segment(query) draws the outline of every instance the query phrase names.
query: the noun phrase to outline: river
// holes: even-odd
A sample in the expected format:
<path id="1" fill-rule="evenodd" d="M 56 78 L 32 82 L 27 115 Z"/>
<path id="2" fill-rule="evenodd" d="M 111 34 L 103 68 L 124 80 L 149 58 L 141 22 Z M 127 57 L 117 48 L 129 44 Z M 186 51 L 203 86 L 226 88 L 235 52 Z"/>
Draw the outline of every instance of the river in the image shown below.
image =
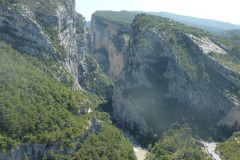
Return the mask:
<path id="1" fill-rule="evenodd" d="M 149 153 L 147 149 L 144 148 L 140 145 L 139 144 L 136 140 L 128 131 L 124 130 L 122 130 L 124 134 L 125 137 L 132 143 L 134 147 L 134 151 L 137 158 L 137 160 L 144 160 L 147 154 L 148 153 Z"/>
<path id="2" fill-rule="evenodd" d="M 211 157 L 215 160 L 222 160 L 219 155 L 217 151 L 216 152 L 216 147 L 218 143 L 216 142 L 206 142 L 202 140 L 199 140 L 201 141 L 197 141 L 202 144 L 204 148 Z"/>

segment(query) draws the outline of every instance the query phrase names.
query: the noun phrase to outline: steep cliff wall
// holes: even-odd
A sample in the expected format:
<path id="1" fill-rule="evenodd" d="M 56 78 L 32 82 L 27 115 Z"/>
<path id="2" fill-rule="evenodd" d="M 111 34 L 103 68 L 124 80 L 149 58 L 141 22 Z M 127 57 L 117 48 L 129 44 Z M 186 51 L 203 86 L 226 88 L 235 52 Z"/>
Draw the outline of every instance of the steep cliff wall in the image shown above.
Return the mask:
<path id="1" fill-rule="evenodd" d="M 20 1 L 12 6 L 12 9 L 1 6 L 1 15 L 0 26 L 1 30 L 0 35 L 2 40 L 6 41 L 12 44 L 14 48 L 24 53 L 39 57 L 40 58 L 45 61 L 50 61 L 54 63 L 61 63 L 72 76 L 74 80 L 74 88 L 77 89 L 83 88 L 87 90 L 95 93 L 103 97 L 108 97 L 111 92 L 111 82 L 102 72 L 100 68 L 93 58 L 89 54 L 91 39 L 90 32 L 86 29 L 85 20 L 83 16 L 76 12 L 75 7 L 75 0 L 53 1 L 55 0 L 49 2 L 48 6 L 45 5 L 45 2 L 41 1 L 38 4 L 33 1 L 25 2 Z"/>
<path id="2" fill-rule="evenodd" d="M 25 53 L 31 54 L 31 55 L 46 59 L 53 58 L 58 59 L 56 58 L 60 58 L 60 55 L 58 54 L 53 46 L 50 41 L 49 37 L 43 33 L 41 27 L 31 19 L 26 18 L 20 13 L 14 10 L 11 10 L 2 6 L 0 6 L 0 27 L 1 31 L 0 33 L 1 39 L 9 42 L 12 43 L 13 47 Z"/>
<path id="3" fill-rule="evenodd" d="M 216 41 L 208 39 L 207 34 L 183 26 L 170 20 L 166 19 L 143 15 L 139 15 L 135 19 L 132 25 L 130 39 L 129 51 L 123 54 L 126 58 L 126 62 L 124 70 L 116 82 L 113 95 L 113 114 L 119 124 L 130 129 L 140 131 L 140 134 L 145 135 L 152 132 L 160 132 L 176 121 L 182 121 L 182 119 L 191 124 L 195 124 L 203 130 L 204 124 L 206 130 L 212 130 L 216 129 L 217 125 L 226 125 L 230 127 L 239 127 L 239 121 L 236 115 L 238 115 L 239 97 L 237 92 L 239 89 L 239 73 L 223 64 L 215 57 L 233 56 L 231 49 Z"/>
<path id="4" fill-rule="evenodd" d="M 105 73 L 109 75 L 112 79 L 116 79 L 120 74 L 122 71 L 124 67 L 124 59 L 123 53 L 125 53 L 127 49 L 129 39 L 130 27 L 130 26 L 122 24 L 102 18 L 95 13 L 95 14 L 92 15 L 91 25 L 91 29 L 93 37 L 93 43 L 91 48 L 91 52 L 94 57 L 98 62 Z"/>
<path id="5" fill-rule="evenodd" d="M 41 8 L 36 4 L 32 3 L 27 4 L 22 4 L 20 3 L 15 5 L 19 6 L 17 10 L 13 9 L 8 9 L 2 6 L 1 7 L 1 39 L 10 42 L 14 48 L 28 54 L 39 57 L 45 60 L 49 60 L 53 59 L 56 61 L 62 61 L 66 67 L 68 71 L 72 74 L 75 79 L 75 85 L 79 87 L 78 79 L 82 76 L 84 68 L 82 63 L 87 53 L 87 49 L 85 21 L 83 17 L 75 11 L 75 0 L 69 0 L 62 3 L 56 3 L 52 11 L 46 11 Z M 50 2 L 49 6 L 52 4 Z"/>

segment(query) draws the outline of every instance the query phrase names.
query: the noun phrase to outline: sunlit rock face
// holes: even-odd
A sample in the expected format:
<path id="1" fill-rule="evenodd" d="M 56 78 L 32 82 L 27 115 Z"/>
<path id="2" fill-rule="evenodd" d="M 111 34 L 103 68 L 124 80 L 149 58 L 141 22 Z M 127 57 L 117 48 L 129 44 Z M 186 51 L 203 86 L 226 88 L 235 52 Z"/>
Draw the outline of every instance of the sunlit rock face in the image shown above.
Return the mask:
<path id="1" fill-rule="evenodd" d="M 85 65 L 84 64 L 88 48 L 86 47 L 88 46 L 87 37 L 88 32 L 86 28 L 85 22 L 85 18 L 81 15 L 75 11 L 75 0 L 71 0 L 66 2 L 65 5 L 59 5 L 56 12 L 56 16 L 58 20 L 58 24 L 57 26 L 59 35 L 58 36 L 60 40 L 61 45 L 63 45 L 67 53 L 65 58 L 64 61 L 66 67 L 70 72 L 75 77 L 77 82 L 80 84 L 81 79 L 84 77 L 83 75 L 86 69 Z"/>

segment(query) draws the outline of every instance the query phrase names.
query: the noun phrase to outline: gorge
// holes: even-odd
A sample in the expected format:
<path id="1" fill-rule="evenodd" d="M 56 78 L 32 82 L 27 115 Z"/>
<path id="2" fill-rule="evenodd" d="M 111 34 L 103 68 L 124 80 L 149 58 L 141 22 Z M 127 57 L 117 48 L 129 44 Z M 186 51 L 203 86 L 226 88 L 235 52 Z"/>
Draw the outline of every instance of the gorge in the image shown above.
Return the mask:
<path id="1" fill-rule="evenodd" d="M 235 144 L 234 151 L 240 148 L 239 144 L 234 139 L 239 138 L 240 120 L 240 48 L 236 39 L 231 39 L 230 33 L 223 38 L 197 28 L 190 27 L 166 18 L 141 13 L 137 14 L 130 12 L 97 11 L 92 15 L 91 29 L 87 29 L 84 17 L 75 11 L 75 0 L 50 0 L 48 4 L 43 0 L 36 1 L 32 0 L 0 0 L 0 110 L 0 160 L 48 159 L 136 159 L 132 145 L 119 128 L 129 131 L 139 143 L 148 149 L 147 160 L 164 159 L 212 159 L 201 148 L 197 140 L 201 139 L 223 142 L 216 147 L 222 159 L 232 159 L 239 156 L 239 151 L 231 154 L 230 144 Z"/>

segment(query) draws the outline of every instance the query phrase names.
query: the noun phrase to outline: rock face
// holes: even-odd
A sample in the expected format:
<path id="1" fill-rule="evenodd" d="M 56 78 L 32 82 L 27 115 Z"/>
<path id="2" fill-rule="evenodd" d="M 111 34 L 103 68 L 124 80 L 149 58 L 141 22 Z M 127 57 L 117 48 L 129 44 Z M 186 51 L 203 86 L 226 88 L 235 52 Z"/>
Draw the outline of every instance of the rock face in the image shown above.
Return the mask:
<path id="1" fill-rule="evenodd" d="M 45 61 L 54 61 L 62 64 L 67 71 L 71 74 L 74 80 L 74 88 L 77 89 L 83 88 L 104 97 L 107 97 L 102 94 L 98 94 L 99 92 L 93 81 L 94 77 L 102 87 L 111 92 L 111 88 L 105 82 L 109 82 L 109 79 L 105 77 L 105 79 L 99 79 L 99 74 L 103 74 L 99 67 L 99 66 L 95 64 L 95 60 L 89 57 L 89 53 L 91 45 L 91 33 L 86 27 L 85 18 L 75 11 L 75 0 L 66 0 L 62 1 L 50 1 L 48 9 L 40 6 L 41 3 L 31 2 L 27 3 L 23 2 L 15 3 L 16 9 L 10 9 L 0 6 L 0 38 L 12 44 L 14 48 L 26 54 L 29 54 L 40 58 Z M 90 66 L 95 66 L 89 68 Z"/>
<path id="2" fill-rule="evenodd" d="M 31 144 L 25 143 L 14 149 L 9 153 L 0 153 L 0 159 L 3 160 L 22 160 L 24 156 L 26 156 L 31 159 L 36 160 L 41 160 L 44 158 L 55 159 L 53 158 L 52 157 L 51 152 L 61 155 L 70 155 L 72 152 L 77 150 L 78 149 L 76 146 L 71 148 L 67 147 L 65 147 L 62 149 L 60 149 L 61 142 L 58 143 L 49 145 L 47 144 Z M 88 127 L 83 135 L 75 140 L 73 141 L 82 141 L 83 139 L 91 134 L 99 134 L 102 130 L 102 122 L 93 117 L 89 124 L 91 125 Z"/>
<path id="3" fill-rule="evenodd" d="M 92 15 L 91 25 L 91 29 L 93 37 L 93 41 L 91 49 L 91 52 L 94 57 L 98 62 L 105 73 L 109 75 L 112 79 L 116 79 L 120 74 L 122 71 L 124 67 L 124 58 L 122 54 L 126 52 L 129 40 L 130 26 L 125 25 L 110 21 L 100 17 L 95 14 Z"/>
<path id="4" fill-rule="evenodd" d="M 79 14 L 75 11 L 75 0 L 71 0 L 66 2 L 65 5 L 59 6 L 58 7 L 57 11 L 56 16 L 58 20 L 58 25 L 56 26 L 58 30 L 60 42 L 64 47 L 67 53 L 65 59 L 65 65 L 66 67 L 74 77 L 76 77 L 78 83 L 82 78 L 83 78 L 85 70 L 84 62 L 87 51 L 88 42 L 87 41 L 87 30 L 85 26 L 85 20 L 83 16 Z"/>
<path id="5" fill-rule="evenodd" d="M 63 3 L 56 4 L 56 10 L 53 12 L 48 12 L 42 10 L 36 6 L 32 5 L 28 6 L 29 5 L 18 4 L 22 7 L 17 11 L 8 9 L 2 6 L 1 6 L 1 19 L 0 23 L 1 31 L 1 39 L 10 42 L 16 49 L 28 54 L 39 57 L 45 60 L 53 58 L 57 61 L 62 61 L 66 68 L 73 76 L 75 80 L 76 87 L 80 89 L 79 79 L 83 77 L 84 69 L 83 63 L 87 52 L 87 31 L 85 25 L 85 19 L 79 14 L 75 11 L 75 0 L 68 0 Z M 55 48 L 65 47 L 61 48 L 62 52 L 66 52 L 66 55 L 61 55 L 60 51 Z"/>
<path id="6" fill-rule="evenodd" d="M 229 88 L 236 88 L 238 91 L 239 77 L 239 73 L 220 63 L 217 59 L 210 55 L 210 52 L 216 54 L 232 54 L 229 48 L 204 36 L 195 35 L 191 35 L 185 31 L 175 29 L 167 31 L 165 27 L 171 27 L 175 25 L 180 25 L 169 20 L 143 15 L 138 15 L 135 19 L 132 25 L 130 37 L 129 51 L 123 54 L 126 61 L 125 67 L 116 82 L 113 95 L 113 115 L 119 124 L 134 131 L 139 131 L 140 134 L 146 135 L 152 132 L 161 132 L 161 126 L 181 120 L 175 117 L 189 117 L 189 114 L 198 114 L 200 123 L 204 123 L 210 128 L 219 125 L 226 125 L 229 127 L 239 127 L 238 111 L 239 103 L 239 96 Z M 147 27 L 146 23 L 155 24 Z M 162 24 L 167 25 L 162 28 Z"/>
<path id="7" fill-rule="evenodd" d="M 8 9 L 0 5 L 0 31 L 1 29 L 0 35 L 1 39 L 11 43 L 13 44 L 13 47 L 25 53 L 31 54 L 31 55 L 46 59 L 52 58 L 57 59 L 55 58 L 60 58 L 60 56 L 56 51 L 52 45 L 50 41 L 48 36 L 43 33 L 41 27 L 31 19 L 26 18 L 20 13 L 16 11 Z"/>

